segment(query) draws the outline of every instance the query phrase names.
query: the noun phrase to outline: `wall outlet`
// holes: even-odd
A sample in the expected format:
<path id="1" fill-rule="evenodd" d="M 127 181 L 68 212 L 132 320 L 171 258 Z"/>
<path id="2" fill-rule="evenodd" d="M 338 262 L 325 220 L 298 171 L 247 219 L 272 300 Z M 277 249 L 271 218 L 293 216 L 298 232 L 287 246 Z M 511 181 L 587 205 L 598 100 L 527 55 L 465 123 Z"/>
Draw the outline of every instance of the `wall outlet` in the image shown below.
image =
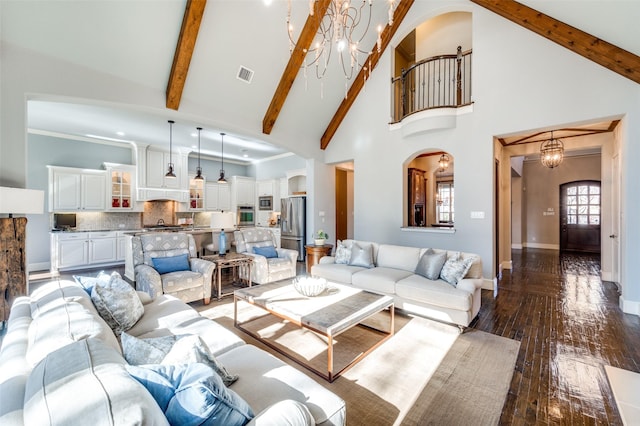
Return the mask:
<path id="1" fill-rule="evenodd" d="M 485 217 L 485 212 L 483 211 L 472 211 L 470 216 L 472 220 L 473 219 L 484 219 Z"/>

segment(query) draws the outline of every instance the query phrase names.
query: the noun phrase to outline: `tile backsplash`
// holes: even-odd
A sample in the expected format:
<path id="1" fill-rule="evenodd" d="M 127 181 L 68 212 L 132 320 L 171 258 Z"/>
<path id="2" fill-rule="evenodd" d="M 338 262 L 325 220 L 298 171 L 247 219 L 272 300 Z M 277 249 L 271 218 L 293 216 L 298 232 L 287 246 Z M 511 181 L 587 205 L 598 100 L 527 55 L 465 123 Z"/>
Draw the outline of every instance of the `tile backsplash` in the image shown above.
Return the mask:
<path id="1" fill-rule="evenodd" d="M 139 229 L 142 227 L 141 220 L 141 213 L 132 212 L 128 213 L 122 212 L 78 212 L 76 215 L 76 230 L 124 230 Z M 50 223 L 52 229 L 54 224 L 54 213 L 50 214 Z"/>
<path id="2" fill-rule="evenodd" d="M 176 216 L 176 206 L 174 201 L 148 201 L 144 203 L 143 222 L 143 226 L 150 226 L 157 225 L 159 221 L 163 221 L 165 225 L 174 225 L 177 223 Z"/>

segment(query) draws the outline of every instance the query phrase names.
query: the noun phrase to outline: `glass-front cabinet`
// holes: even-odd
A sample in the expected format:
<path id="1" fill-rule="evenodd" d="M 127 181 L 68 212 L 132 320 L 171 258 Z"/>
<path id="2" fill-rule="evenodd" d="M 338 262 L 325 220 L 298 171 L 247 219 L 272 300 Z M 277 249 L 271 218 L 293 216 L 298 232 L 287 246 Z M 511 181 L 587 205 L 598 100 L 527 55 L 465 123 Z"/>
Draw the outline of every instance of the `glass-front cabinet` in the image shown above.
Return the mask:
<path id="1" fill-rule="evenodd" d="M 108 209 L 112 211 L 134 210 L 135 204 L 135 166 L 120 165 L 105 163 L 110 189 L 108 201 Z"/>
<path id="2" fill-rule="evenodd" d="M 189 199 L 188 210 L 193 211 L 200 211 L 205 209 L 205 179 L 199 179 L 189 178 Z"/>

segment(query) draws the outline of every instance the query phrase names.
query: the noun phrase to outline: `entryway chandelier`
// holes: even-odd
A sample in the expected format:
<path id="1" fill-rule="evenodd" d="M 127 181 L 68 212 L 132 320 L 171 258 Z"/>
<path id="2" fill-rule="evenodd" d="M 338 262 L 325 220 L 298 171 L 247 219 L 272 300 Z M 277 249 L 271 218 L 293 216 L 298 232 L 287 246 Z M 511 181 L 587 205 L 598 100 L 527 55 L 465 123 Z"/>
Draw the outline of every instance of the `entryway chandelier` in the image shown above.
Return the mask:
<path id="1" fill-rule="evenodd" d="M 438 161 L 439 170 L 437 171 L 443 172 L 447 170 L 449 165 L 450 158 L 447 154 L 443 153 L 440 157 Z"/>
<path id="2" fill-rule="evenodd" d="M 541 163 L 545 166 L 549 168 L 554 168 L 558 166 L 562 163 L 564 155 L 564 147 L 562 141 L 558 139 L 554 139 L 553 135 L 553 131 L 551 131 L 551 137 L 549 140 L 542 142 L 540 149 Z"/>
<path id="3" fill-rule="evenodd" d="M 305 78 L 307 67 L 315 65 L 316 77 L 321 80 L 325 75 L 329 66 L 333 49 L 337 51 L 338 60 L 345 78 L 345 96 L 348 89 L 347 83 L 361 67 L 371 72 L 371 66 L 366 67 L 365 61 L 371 52 L 361 48 L 360 43 L 368 32 L 371 21 L 372 0 L 361 0 L 359 6 L 355 6 L 348 0 L 331 0 L 309 50 L 305 50 L 306 56 L 303 67 Z M 293 37 L 293 25 L 291 21 L 291 0 L 288 0 L 288 11 L 286 19 L 290 53 L 292 53 L 297 43 Z M 389 5 L 388 14 L 388 26 L 392 25 L 396 0 L 387 0 Z M 383 25 L 378 25 L 377 49 L 380 54 L 382 41 L 381 36 Z M 315 5 L 319 0 L 309 0 L 309 15 L 313 16 L 315 12 Z M 352 2 L 358 4 L 357 0 Z"/>

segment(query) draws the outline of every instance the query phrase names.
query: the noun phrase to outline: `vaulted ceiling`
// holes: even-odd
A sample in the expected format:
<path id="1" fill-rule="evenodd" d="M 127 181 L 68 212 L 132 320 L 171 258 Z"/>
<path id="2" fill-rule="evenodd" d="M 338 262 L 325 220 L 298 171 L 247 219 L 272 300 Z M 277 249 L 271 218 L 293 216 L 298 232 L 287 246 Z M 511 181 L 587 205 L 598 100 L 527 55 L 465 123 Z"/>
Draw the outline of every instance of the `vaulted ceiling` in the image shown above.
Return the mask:
<path id="1" fill-rule="evenodd" d="M 204 147 L 214 155 L 220 145 L 216 136 L 221 130 L 243 142 L 265 148 L 260 158 L 288 151 L 307 157 L 317 157 L 328 144 L 350 106 L 356 99 L 364 79 L 357 79 L 355 85 L 345 88 L 342 72 L 334 68 L 322 82 L 316 80 L 310 68 L 306 76 L 299 68 L 300 56 L 290 56 L 285 21 L 287 2 L 275 0 L 268 7 L 262 0 L 207 0 L 137 1 L 55 1 L 0 2 L 2 43 L 122 81 L 124 86 L 131 84 L 148 88 L 151 93 L 161 94 L 152 106 L 106 104 L 94 100 L 40 96 L 39 101 L 47 104 L 47 118 L 29 113 L 29 128 L 87 136 L 87 125 L 93 125 L 92 134 L 146 143 L 165 143 L 167 139 L 166 118 L 174 118 L 186 135 L 175 134 L 175 142 L 191 148 L 193 140 L 189 130 L 199 125 L 205 127 Z M 507 0 L 471 0 L 482 6 L 635 81 L 640 74 L 640 62 L 636 55 L 519 3 Z M 78 121 L 64 109 L 56 115 L 54 106 L 60 101 L 66 101 L 66 106 L 82 107 L 88 102 L 90 108 L 119 112 L 95 120 Z M 375 25 L 386 22 L 386 2 L 374 0 L 372 23 L 373 29 L 362 44 L 375 46 Z M 414 0 L 402 0 L 395 9 L 398 15 L 393 28 L 386 28 L 382 38 L 386 47 Z M 296 36 L 300 33 L 308 15 L 307 2 L 293 1 L 292 14 Z M 236 78 L 241 66 L 254 72 L 251 84 Z M 145 120 L 145 125 L 135 126 L 137 120 Z M 114 135 L 116 131 L 124 132 L 125 136 Z"/>

